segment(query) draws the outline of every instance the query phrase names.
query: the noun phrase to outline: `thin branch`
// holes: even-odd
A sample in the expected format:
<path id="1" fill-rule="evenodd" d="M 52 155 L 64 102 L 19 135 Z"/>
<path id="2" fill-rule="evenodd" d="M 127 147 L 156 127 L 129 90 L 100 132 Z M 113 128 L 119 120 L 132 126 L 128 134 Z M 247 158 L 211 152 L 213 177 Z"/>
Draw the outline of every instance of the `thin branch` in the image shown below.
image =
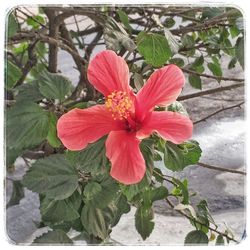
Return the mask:
<path id="1" fill-rule="evenodd" d="M 230 169 L 222 167 L 218 167 L 211 165 L 199 162 L 196 164 L 202 167 L 210 169 L 224 172 L 228 172 L 237 174 L 246 175 L 246 172 L 237 170 Z"/>
<path id="2" fill-rule="evenodd" d="M 214 76 L 212 75 L 200 73 L 184 68 L 182 68 L 182 72 L 183 71 L 190 74 L 197 75 L 203 77 L 214 79 L 221 81 L 221 80 L 224 81 L 231 81 L 240 82 L 244 82 L 244 79 L 235 78 L 225 77 Z"/>
<path id="3" fill-rule="evenodd" d="M 15 87 L 16 87 L 22 84 L 28 74 L 32 68 L 36 65 L 37 61 L 37 58 L 34 52 L 34 50 L 38 41 L 39 40 L 35 40 L 34 42 L 29 45 L 27 49 L 28 53 L 28 60 L 24 67 L 22 69 L 22 74 L 20 78 L 16 83 L 14 86 Z"/>
<path id="4" fill-rule="evenodd" d="M 174 210 L 176 211 L 180 214 L 187 218 L 188 219 L 203 226 L 208 228 L 212 231 L 225 237 L 228 239 L 237 243 L 239 243 L 238 241 L 231 237 L 227 234 L 220 231 L 216 229 L 211 227 L 212 226 L 206 226 L 208 225 L 201 223 L 203 222 L 198 221 L 194 218 L 191 216 L 187 214 L 182 210 Z M 166 197 L 166 201 L 170 206 L 170 207 L 174 209 L 175 205 L 167 198 Z"/>
<path id="5" fill-rule="evenodd" d="M 58 40 L 57 40 L 46 35 L 44 35 L 40 33 L 22 32 L 19 32 L 21 33 L 18 33 L 11 38 L 12 41 L 27 39 L 31 40 L 36 39 L 37 39 L 43 42 L 56 45 L 57 46 L 71 54 L 71 55 L 76 57 L 85 64 L 85 60 L 81 57 L 80 57 L 78 53 L 76 52 L 71 48 L 67 45 Z"/>
<path id="6" fill-rule="evenodd" d="M 220 92 L 237 88 L 242 87 L 244 87 L 244 83 L 236 83 L 238 84 L 233 84 L 228 86 L 220 87 L 207 90 L 194 93 L 185 95 L 178 97 L 178 99 L 176 100 L 180 101 L 185 100 L 202 96 L 216 93 Z"/>
<path id="7" fill-rule="evenodd" d="M 210 118 L 215 115 L 226 110 L 232 109 L 237 107 L 240 108 L 242 107 L 240 106 L 244 104 L 244 101 L 242 102 L 232 106 L 227 107 L 223 107 L 223 108 L 218 110 L 203 118 L 192 123 L 195 124 L 205 121 L 209 118 Z"/>

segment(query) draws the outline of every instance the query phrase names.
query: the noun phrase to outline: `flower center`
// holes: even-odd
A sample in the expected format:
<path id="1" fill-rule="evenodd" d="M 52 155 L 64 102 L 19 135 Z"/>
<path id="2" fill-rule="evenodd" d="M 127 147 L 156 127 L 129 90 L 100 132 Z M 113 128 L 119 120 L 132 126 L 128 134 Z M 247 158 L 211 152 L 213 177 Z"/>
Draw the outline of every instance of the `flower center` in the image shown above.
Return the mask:
<path id="1" fill-rule="evenodd" d="M 112 113 L 112 118 L 113 116 L 114 120 L 119 119 L 121 120 L 128 117 L 131 111 L 132 106 L 132 102 L 126 92 L 118 91 L 113 91 L 111 94 L 106 97 L 106 99 L 105 104 L 108 110 Z"/>

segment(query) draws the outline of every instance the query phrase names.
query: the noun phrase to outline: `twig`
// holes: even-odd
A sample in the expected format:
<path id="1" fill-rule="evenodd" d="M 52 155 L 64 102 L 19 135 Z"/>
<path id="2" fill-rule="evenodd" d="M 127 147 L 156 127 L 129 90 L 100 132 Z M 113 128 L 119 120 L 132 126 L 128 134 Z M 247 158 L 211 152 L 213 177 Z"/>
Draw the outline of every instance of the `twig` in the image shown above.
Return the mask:
<path id="1" fill-rule="evenodd" d="M 219 92 L 220 92 L 237 88 L 242 87 L 244 87 L 244 83 L 236 83 L 238 84 L 233 84 L 228 86 L 220 87 L 207 90 L 194 93 L 185 95 L 178 97 L 177 101 L 185 100 L 202 96 L 212 94 Z"/>
<path id="2" fill-rule="evenodd" d="M 209 118 L 217 114 L 226 110 L 232 109 L 237 107 L 240 108 L 242 104 L 243 106 L 244 102 L 244 101 L 242 102 L 232 106 L 227 107 L 223 107 L 223 108 L 218 110 L 211 114 L 201 119 L 194 122 L 192 123 L 195 124 L 205 121 Z"/>
<path id="3" fill-rule="evenodd" d="M 199 162 L 196 164 L 198 165 L 205 168 L 216 170 L 224 172 L 228 172 L 237 174 L 246 175 L 246 172 L 237 170 L 230 169 L 222 167 L 218 167 L 211 165 Z"/>
<path id="4" fill-rule="evenodd" d="M 214 79 L 221 81 L 221 80 L 224 81 L 231 81 L 240 82 L 244 82 L 244 79 L 235 78 L 225 77 L 214 76 L 212 75 L 200 73 L 184 68 L 181 68 L 182 70 L 183 71 L 190 74 L 197 75 L 203 77 Z"/>
<path id="5" fill-rule="evenodd" d="M 176 211 L 180 214 L 187 218 L 188 219 L 196 223 L 208 228 L 212 231 L 216 232 L 216 233 L 221 235 L 232 241 L 237 242 L 235 243 L 239 243 L 239 242 L 225 233 L 218 231 L 220 230 L 215 229 L 210 226 L 206 226 L 208 225 L 201 223 L 203 222 L 198 221 L 194 218 L 191 216 L 187 214 L 182 210 L 174 210 Z M 173 208 L 176 206 L 167 198 L 165 198 L 166 202 L 170 205 L 171 208 Z"/>
<path id="6" fill-rule="evenodd" d="M 39 40 L 35 40 L 34 42 L 29 45 L 27 50 L 28 52 L 28 58 L 29 58 L 27 62 L 23 68 L 22 71 L 22 75 L 19 80 L 18 80 L 14 86 L 15 87 L 16 87 L 22 84 L 28 74 L 32 68 L 36 65 L 37 61 L 37 58 L 34 52 L 34 50 L 38 41 Z"/>
<path id="7" fill-rule="evenodd" d="M 67 45 L 58 40 L 57 40 L 46 35 L 40 34 L 42 33 L 21 32 L 19 33 L 18 33 L 11 38 L 12 41 L 27 39 L 31 40 L 36 39 L 40 40 L 40 41 L 55 45 L 66 51 L 71 54 L 71 55 L 76 57 L 85 64 L 85 60 L 81 57 L 80 57 L 78 53 L 77 53 L 71 48 Z"/>

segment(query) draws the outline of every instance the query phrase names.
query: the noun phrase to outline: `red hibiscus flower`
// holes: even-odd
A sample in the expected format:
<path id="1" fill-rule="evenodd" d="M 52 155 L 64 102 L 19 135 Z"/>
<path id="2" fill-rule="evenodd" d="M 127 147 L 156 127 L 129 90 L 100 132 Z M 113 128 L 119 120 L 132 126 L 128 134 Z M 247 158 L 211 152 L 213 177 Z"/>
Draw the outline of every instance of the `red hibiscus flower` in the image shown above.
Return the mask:
<path id="1" fill-rule="evenodd" d="M 118 56 L 112 51 L 106 50 L 96 55 L 94 59 L 90 62 L 87 73 L 89 82 L 100 92 L 105 96 L 105 105 L 98 105 L 85 109 L 80 109 L 76 108 L 61 116 L 57 124 L 58 135 L 65 147 L 71 150 L 80 150 L 85 148 L 88 144 L 96 141 L 108 133 L 106 144 L 106 155 L 111 162 L 111 176 L 120 182 L 126 184 L 134 184 L 140 182 L 144 175 L 146 168 L 144 159 L 139 147 L 140 140 L 149 136 L 154 132 L 158 133 L 161 137 L 178 145 L 192 136 L 193 124 L 189 118 L 176 112 L 162 111 L 163 112 L 154 111 L 154 106 L 165 106 L 170 104 L 176 100 L 182 89 L 185 80 L 182 72 L 176 65 L 169 65 L 155 71 L 150 77 L 142 89 L 135 95 L 129 85 L 129 70 L 125 61 L 122 57 Z"/>

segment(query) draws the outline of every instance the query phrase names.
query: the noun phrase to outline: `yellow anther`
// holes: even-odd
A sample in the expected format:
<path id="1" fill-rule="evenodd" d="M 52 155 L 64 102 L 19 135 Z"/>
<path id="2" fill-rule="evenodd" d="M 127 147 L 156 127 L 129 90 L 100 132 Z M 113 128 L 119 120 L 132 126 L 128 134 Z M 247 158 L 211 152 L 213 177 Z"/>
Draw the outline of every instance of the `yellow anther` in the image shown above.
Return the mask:
<path id="1" fill-rule="evenodd" d="M 132 107 L 132 102 L 126 92 L 118 91 L 114 91 L 109 95 L 108 95 L 106 99 L 105 104 L 107 108 L 112 114 L 112 116 L 114 120 L 118 119 L 123 120 L 121 119 L 127 118 L 131 111 Z"/>

